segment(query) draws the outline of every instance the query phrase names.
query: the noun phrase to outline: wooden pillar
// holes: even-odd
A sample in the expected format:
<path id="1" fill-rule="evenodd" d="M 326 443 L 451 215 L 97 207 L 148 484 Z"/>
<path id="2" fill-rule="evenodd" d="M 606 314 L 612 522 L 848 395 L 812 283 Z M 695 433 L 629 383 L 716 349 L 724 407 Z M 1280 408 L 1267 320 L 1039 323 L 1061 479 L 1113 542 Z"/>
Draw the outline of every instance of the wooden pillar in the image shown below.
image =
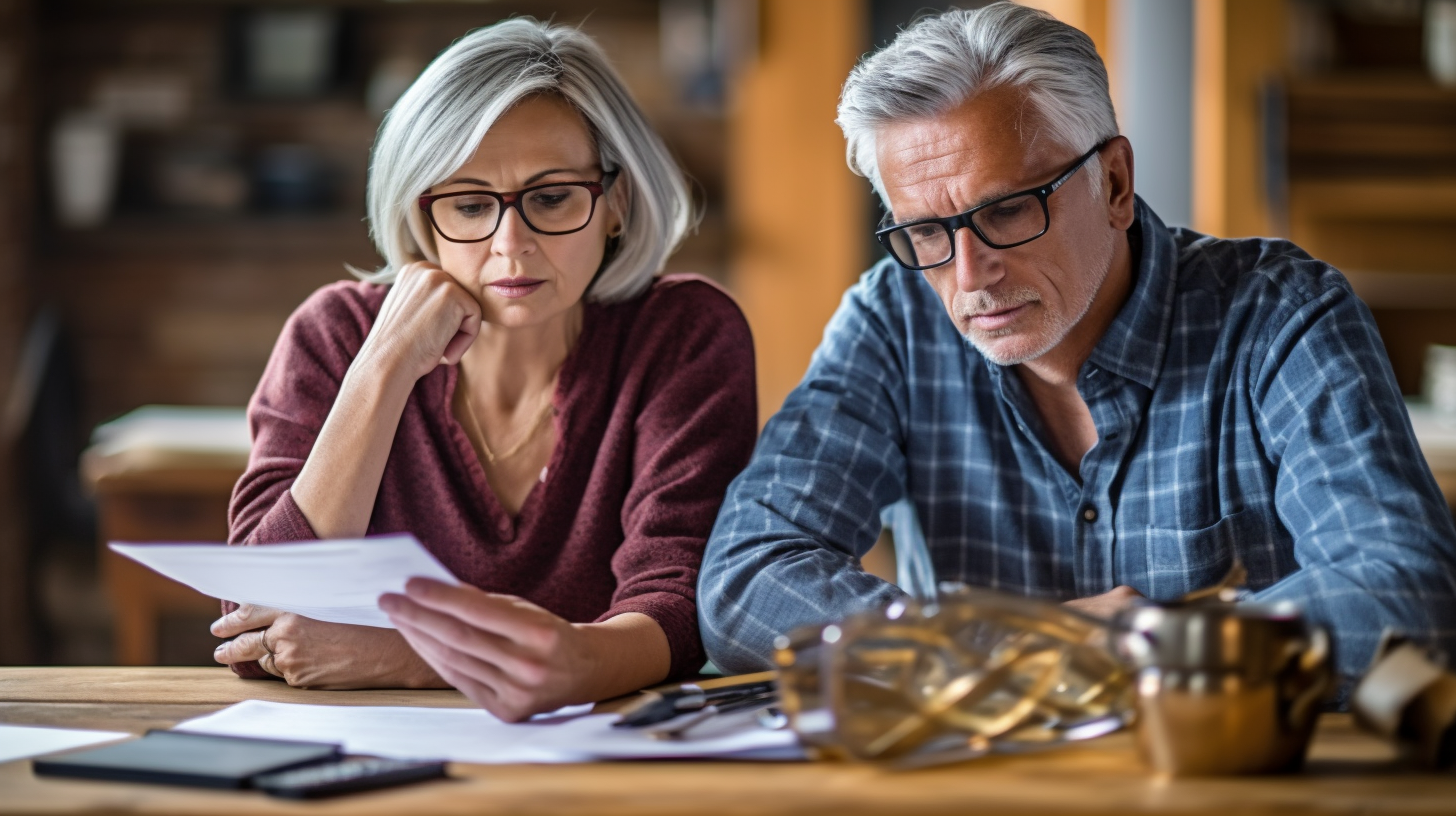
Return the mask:
<path id="1" fill-rule="evenodd" d="M 1022 5 L 1046 11 L 1065 23 L 1081 30 L 1090 37 L 1105 61 L 1109 52 L 1110 39 L 1113 29 L 1109 16 L 1117 0 L 1017 0 Z"/>
<path id="2" fill-rule="evenodd" d="M 843 292 L 866 266 L 868 182 L 847 170 L 843 137 L 834 120 L 840 86 L 866 46 L 868 13 L 863 0 L 761 0 L 758 57 L 745 68 L 734 91 L 729 129 L 730 216 L 732 227 L 731 285 L 753 328 L 757 356 L 760 422 L 766 421 L 800 379 Z"/>
<path id="3" fill-rule="evenodd" d="M 1261 105 L 1261 90 L 1268 80 L 1282 76 L 1286 67 L 1286 12 L 1284 0 L 1194 0 L 1193 226 L 1200 231 L 1223 237 L 1270 235 L 1277 230 L 1276 214 L 1271 212 L 1265 191 Z"/>
<path id="4" fill-rule="evenodd" d="M 1023 5 L 1046 11 L 1065 23 L 1081 30 L 1091 38 L 1107 69 L 1110 87 L 1114 95 L 1119 87 L 1115 74 L 1117 70 L 1115 33 L 1116 29 L 1114 23 L 1118 0 L 1017 0 Z M 1114 96 L 1114 105 L 1120 101 Z"/>

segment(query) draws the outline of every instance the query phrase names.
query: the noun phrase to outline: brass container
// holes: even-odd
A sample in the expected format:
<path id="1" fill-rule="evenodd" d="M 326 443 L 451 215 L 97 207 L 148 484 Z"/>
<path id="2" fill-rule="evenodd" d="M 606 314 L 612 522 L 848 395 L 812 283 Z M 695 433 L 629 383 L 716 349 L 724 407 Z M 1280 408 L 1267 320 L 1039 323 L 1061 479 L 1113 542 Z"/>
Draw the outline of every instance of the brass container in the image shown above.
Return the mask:
<path id="1" fill-rule="evenodd" d="M 1303 763 L 1315 722 L 1332 680 L 1328 635 L 1321 627 L 1307 623 L 1292 604 L 1261 605 L 1211 602 L 1164 606 L 1146 605 L 1126 609 L 1113 620 L 1118 651 L 1137 672 L 1138 745 L 1145 761 L 1157 771 L 1177 775 L 1207 775 L 1296 771 Z"/>
<path id="2" fill-rule="evenodd" d="M 883 609 L 853 615 L 838 624 L 798 629 L 776 643 L 782 707 L 804 743 L 824 756 L 889 761 L 906 767 L 967 759 L 994 751 L 1034 748 L 1097 736 L 1121 728 L 1132 716 L 1131 674 L 1108 649 L 1107 624 L 1048 602 L 956 585 L 944 587 L 936 602 L 899 601 Z"/>

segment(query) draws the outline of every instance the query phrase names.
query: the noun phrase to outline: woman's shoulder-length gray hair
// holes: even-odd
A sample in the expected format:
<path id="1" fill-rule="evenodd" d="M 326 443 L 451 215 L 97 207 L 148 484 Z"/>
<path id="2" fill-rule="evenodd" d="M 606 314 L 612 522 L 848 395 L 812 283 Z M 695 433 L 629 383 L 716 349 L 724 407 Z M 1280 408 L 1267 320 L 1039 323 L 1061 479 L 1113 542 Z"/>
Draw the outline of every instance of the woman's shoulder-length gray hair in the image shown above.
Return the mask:
<path id="1" fill-rule="evenodd" d="M 619 172 L 615 185 L 624 186 L 623 231 L 615 250 L 587 293 L 589 299 L 604 302 L 626 300 L 644 291 L 695 222 L 693 202 L 682 172 L 629 93 L 598 44 L 578 29 L 515 17 L 469 33 L 439 55 L 401 97 L 385 117 L 374 144 L 368 181 L 367 204 L 371 237 L 387 264 L 375 273 L 360 276 L 371 282 L 390 283 L 403 265 L 420 260 L 438 261 L 433 231 L 417 205 L 418 196 L 448 177 L 469 160 L 489 128 L 518 101 L 534 95 L 554 94 L 573 106 L 582 116 L 594 136 L 602 170 Z"/>
<path id="2" fill-rule="evenodd" d="M 1052 139 L 1078 153 L 1119 134 L 1104 65 L 1088 35 L 1042 11 L 1009 2 L 997 2 L 975 10 L 954 10 L 923 18 L 898 34 L 888 46 L 862 60 L 852 71 L 842 91 L 836 121 L 845 133 L 849 168 L 870 180 L 883 202 L 885 194 L 876 159 L 875 130 L 890 123 L 939 116 L 983 92 L 1002 86 L 1020 86 Z M 1088 166 L 1090 179 L 1099 179 L 1095 155 Z"/>

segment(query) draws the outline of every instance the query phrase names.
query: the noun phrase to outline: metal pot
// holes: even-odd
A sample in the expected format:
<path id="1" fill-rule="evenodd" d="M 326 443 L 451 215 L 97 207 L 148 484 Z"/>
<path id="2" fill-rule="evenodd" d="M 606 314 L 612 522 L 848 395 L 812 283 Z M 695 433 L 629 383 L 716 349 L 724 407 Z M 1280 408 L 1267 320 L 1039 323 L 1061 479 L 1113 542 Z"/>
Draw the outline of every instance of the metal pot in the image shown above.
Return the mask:
<path id="1" fill-rule="evenodd" d="M 1162 606 L 1146 604 L 1122 611 L 1113 622 L 1116 650 L 1136 672 L 1135 689 L 1139 719 L 1138 742 L 1145 760 L 1157 771 L 1181 775 L 1287 772 L 1301 767 L 1323 698 L 1331 686 L 1330 640 L 1325 629 L 1307 622 L 1293 604 L 1258 605 L 1214 601 Z"/>

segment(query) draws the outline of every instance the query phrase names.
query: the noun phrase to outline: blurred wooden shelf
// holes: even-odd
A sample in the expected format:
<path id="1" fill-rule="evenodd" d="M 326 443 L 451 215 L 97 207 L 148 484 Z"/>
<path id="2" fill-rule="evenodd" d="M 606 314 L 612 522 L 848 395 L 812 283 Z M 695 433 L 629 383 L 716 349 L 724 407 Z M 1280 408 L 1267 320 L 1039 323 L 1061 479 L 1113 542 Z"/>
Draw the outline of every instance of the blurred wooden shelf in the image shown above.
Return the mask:
<path id="1" fill-rule="evenodd" d="M 53 227 L 40 237 L 39 244 L 48 257 L 97 254 L 137 256 L 155 256 L 161 254 L 240 254 L 263 255 L 286 253 L 325 254 L 372 252 L 363 213 L 309 213 L 292 215 L 187 216 L 160 214 L 124 214 L 94 228 L 76 229 Z M 360 258 L 359 262 L 369 262 L 371 258 Z"/>
<path id="2" fill-rule="evenodd" d="M 1298 179 L 1290 183 L 1290 221 L 1325 219 L 1355 219 L 1371 221 L 1443 221 L 1456 220 L 1456 176 L 1440 178 Z"/>
<path id="3" fill-rule="evenodd" d="M 1456 180 L 1456 89 L 1441 87 L 1423 73 L 1372 73 L 1291 80 L 1287 87 L 1289 171 L 1292 178 L 1404 177 L 1424 180 L 1434 175 Z"/>
<path id="4" fill-rule="evenodd" d="M 1456 309 L 1456 274 L 1354 270 L 1341 270 L 1351 284 L 1358 296 L 1369 306 L 1376 309 L 1412 309 L 1427 310 Z"/>
<path id="5" fill-rule="evenodd" d="M 1427 73 L 1399 71 L 1363 72 L 1349 71 L 1316 76 L 1296 78 L 1290 82 L 1290 93 L 1314 101 L 1342 105 L 1353 103 L 1369 105 L 1396 104 L 1415 102 L 1423 104 L 1442 103 L 1456 104 L 1456 89 L 1438 84 Z"/>

